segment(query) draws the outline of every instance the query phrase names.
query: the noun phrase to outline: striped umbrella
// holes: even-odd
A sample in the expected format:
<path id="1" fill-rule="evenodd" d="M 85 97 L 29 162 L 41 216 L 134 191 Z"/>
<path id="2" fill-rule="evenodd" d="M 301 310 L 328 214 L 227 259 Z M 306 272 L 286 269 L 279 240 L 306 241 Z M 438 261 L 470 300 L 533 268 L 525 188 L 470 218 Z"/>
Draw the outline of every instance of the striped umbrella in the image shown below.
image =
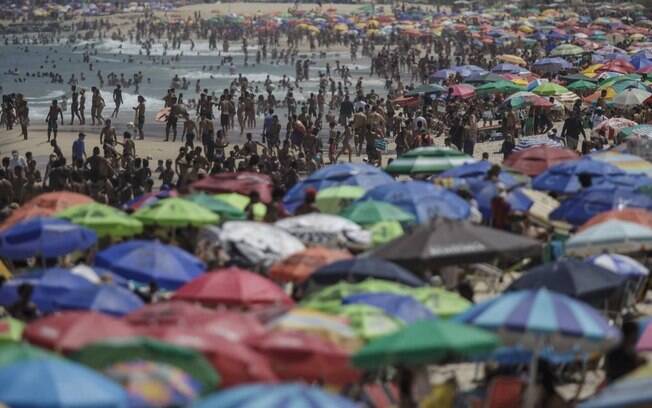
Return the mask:
<path id="1" fill-rule="evenodd" d="M 620 275 L 624 275 L 628 277 L 637 278 L 645 277 L 649 275 L 649 269 L 634 259 L 625 255 L 615 254 L 602 254 L 600 255 L 593 256 L 587 259 L 589 262 L 602 267 Z"/>
<path id="2" fill-rule="evenodd" d="M 639 156 L 611 151 L 609 151 L 590 155 L 593 159 L 602 161 L 613 165 L 623 170 L 628 173 L 638 174 L 643 173 L 652 176 L 652 163 L 641 158 Z"/>
<path id="3" fill-rule="evenodd" d="M 528 149 L 534 147 L 543 146 L 547 146 L 553 148 L 563 148 L 563 145 L 559 142 L 549 138 L 547 135 L 536 135 L 534 136 L 521 137 L 517 143 L 514 148 L 514 152 Z"/>
<path id="4" fill-rule="evenodd" d="M 652 125 L 644 124 L 640 124 L 642 125 L 638 125 L 621 129 L 618 134 L 619 138 L 623 139 L 627 139 L 631 137 L 634 137 L 648 139 L 652 138 Z"/>
<path id="5" fill-rule="evenodd" d="M 652 402 L 652 388 L 650 387 L 652 376 L 652 364 L 647 364 L 621 379 L 604 389 L 594 397 L 583 403 L 578 405 L 579 408 L 612 408 L 635 407 L 649 407 Z"/>
<path id="6" fill-rule="evenodd" d="M 616 135 L 622 129 L 635 126 L 637 125 L 637 123 L 628 119 L 616 117 L 617 118 L 611 118 L 601 122 L 592 130 L 595 132 L 602 133 L 610 139 L 614 139 Z"/>
<path id="7" fill-rule="evenodd" d="M 429 174 L 442 172 L 455 167 L 474 161 L 474 159 L 464 153 L 454 149 L 449 148 L 429 147 L 420 147 L 409 151 L 393 161 L 387 166 L 386 171 L 392 174 Z"/>
<path id="8" fill-rule="evenodd" d="M 617 220 L 611 220 L 588 228 L 570 238 L 566 243 L 566 250 L 568 254 L 583 255 L 587 255 L 598 254 L 606 250 L 621 253 L 629 253 L 652 249 L 652 228 L 625 221 Z"/>

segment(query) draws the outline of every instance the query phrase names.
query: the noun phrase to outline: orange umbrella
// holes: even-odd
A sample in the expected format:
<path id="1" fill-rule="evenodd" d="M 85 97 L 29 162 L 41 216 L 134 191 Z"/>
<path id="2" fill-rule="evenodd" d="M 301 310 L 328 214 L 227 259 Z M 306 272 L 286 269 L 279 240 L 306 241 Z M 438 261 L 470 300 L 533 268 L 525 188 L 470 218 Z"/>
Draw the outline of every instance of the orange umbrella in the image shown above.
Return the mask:
<path id="1" fill-rule="evenodd" d="M 624 209 L 607 211 L 599 214 L 593 217 L 580 227 L 578 231 L 579 232 L 589 227 L 614 219 L 631 222 L 652 228 L 652 212 L 643 209 L 633 208 L 626 208 Z"/>
<path id="2" fill-rule="evenodd" d="M 270 277 L 276 280 L 283 281 L 302 282 L 306 279 L 317 269 L 327 264 L 340 260 L 350 258 L 351 254 L 345 251 L 332 249 L 321 247 L 312 247 L 290 256 L 274 264 L 270 269 Z"/>
<path id="3" fill-rule="evenodd" d="M 94 202 L 91 198 L 85 195 L 71 192 L 62 191 L 60 192 L 53 192 L 40 194 L 24 204 L 7 218 L 0 228 L 0 230 L 5 229 L 21 221 L 38 216 L 50 216 L 71 207 Z"/>

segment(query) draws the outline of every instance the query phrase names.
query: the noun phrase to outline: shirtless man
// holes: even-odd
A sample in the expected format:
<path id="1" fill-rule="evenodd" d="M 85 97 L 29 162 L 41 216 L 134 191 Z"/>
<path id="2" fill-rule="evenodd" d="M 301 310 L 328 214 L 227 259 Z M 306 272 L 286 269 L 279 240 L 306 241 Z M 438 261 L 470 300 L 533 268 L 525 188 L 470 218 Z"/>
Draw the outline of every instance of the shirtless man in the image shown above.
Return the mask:
<path id="1" fill-rule="evenodd" d="M 56 140 L 58 128 L 57 123 L 58 116 L 61 118 L 61 124 L 64 125 L 64 120 L 62 111 L 58 104 L 57 99 L 53 100 L 48 113 L 45 120 L 48 126 L 47 129 L 48 142 L 50 142 L 52 132 L 55 141 Z"/>
<path id="2" fill-rule="evenodd" d="M 115 106 L 115 108 L 111 116 L 113 118 L 117 118 L 119 113 L 119 109 L 122 104 L 124 103 L 122 95 L 121 85 L 119 83 L 114 90 L 113 93 L 113 98 Z"/>
<path id="3" fill-rule="evenodd" d="M 86 99 L 85 94 L 85 90 L 81 88 L 79 96 L 79 110 L 80 124 L 83 125 L 85 124 L 85 117 L 84 113 L 85 109 L 85 103 Z"/>
<path id="4" fill-rule="evenodd" d="M 78 93 L 75 85 L 72 85 L 71 90 L 71 118 L 70 125 L 72 126 L 74 122 L 75 117 L 77 117 L 80 124 L 83 124 L 82 119 L 79 112 L 79 93 Z"/>
<path id="5" fill-rule="evenodd" d="M 189 149 L 194 149 L 194 142 L 195 136 L 197 132 L 197 127 L 195 122 L 188 116 L 186 116 L 184 123 L 182 132 L 181 141 L 185 141 L 185 145 L 189 147 Z"/>
<path id="6" fill-rule="evenodd" d="M 22 94 L 16 94 L 16 105 L 15 109 L 16 113 L 16 116 L 21 127 L 21 133 L 26 141 L 28 138 L 28 133 L 27 129 L 29 122 L 29 110 L 27 105 L 27 101 L 24 98 Z"/>
<path id="7" fill-rule="evenodd" d="M 104 120 L 102 116 L 102 111 L 105 105 L 105 103 L 99 91 L 95 86 L 91 88 L 92 93 L 91 110 L 91 115 L 92 125 L 96 125 L 95 124 L 96 119 L 101 124 Z"/>
<path id="8" fill-rule="evenodd" d="M 351 142 L 352 136 L 351 127 L 347 124 L 344 128 L 342 143 L 342 147 L 336 156 L 335 161 L 337 161 L 342 153 L 348 152 L 349 163 L 353 162 L 352 161 L 352 153 Z"/>
<path id="9" fill-rule="evenodd" d="M 135 110 L 135 115 L 136 121 L 135 126 L 138 132 L 138 138 L 143 141 L 144 135 L 143 130 L 145 118 L 145 98 L 139 94 L 138 99 L 138 105 L 132 108 Z"/>
<path id="10" fill-rule="evenodd" d="M 111 125 L 112 124 L 110 118 L 105 121 L 105 126 L 101 129 L 100 136 L 100 145 L 104 145 L 105 151 L 111 151 L 111 153 L 115 155 L 116 153 L 114 148 L 117 142 L 117 138 L 116 131 Z"/>

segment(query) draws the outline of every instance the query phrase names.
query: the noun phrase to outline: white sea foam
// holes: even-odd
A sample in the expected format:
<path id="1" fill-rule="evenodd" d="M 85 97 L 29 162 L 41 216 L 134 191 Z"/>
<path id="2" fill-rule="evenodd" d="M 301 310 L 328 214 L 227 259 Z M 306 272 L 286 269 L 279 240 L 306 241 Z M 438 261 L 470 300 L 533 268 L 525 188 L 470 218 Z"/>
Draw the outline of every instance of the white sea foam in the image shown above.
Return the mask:
<path id="1" fill-rule="evenodd" d="M 42 103 L 49 104 L 54 99 L 59 98 L 65 95 L 65 91 L 61 90 L 55 90 L 45 94 L 47 95 L 32 97 L 26 97 L 25 99 L 31 103 L 32 104 L 37 104 Z"/>
<path id="2" fill-rule="evenodd" d="M 163 43 L 156 43 L 151 45 L 150 52 L 150 56 L 161 56 L 165 53 L 168 56 L 174 56 L 182 54 L 185 56 L 243 56 L 244 54 L 241 50 L 239 42 L 232 44 L 229 52 L 222 52 L 222 45 L 218 43 L 218 48 L 213 50 L 209 50 L 208 42 L 196 42 L 193 51 L 189 42 L 184 42 L 179 49 L 171 49 L 165 50 Z M 147 51 L 142 45 L 134 42 L 124 42 L 109 39 L 94 43 L 97 50 L 102 53 L 112 54 L 135 55 L 146 55 Z M 254 57 L 257 49 L 256 45 L 248 46 L 249 56 Z M 84 49 L 77 44 L 78 48 L 77 53 L 83 53 Z"/>

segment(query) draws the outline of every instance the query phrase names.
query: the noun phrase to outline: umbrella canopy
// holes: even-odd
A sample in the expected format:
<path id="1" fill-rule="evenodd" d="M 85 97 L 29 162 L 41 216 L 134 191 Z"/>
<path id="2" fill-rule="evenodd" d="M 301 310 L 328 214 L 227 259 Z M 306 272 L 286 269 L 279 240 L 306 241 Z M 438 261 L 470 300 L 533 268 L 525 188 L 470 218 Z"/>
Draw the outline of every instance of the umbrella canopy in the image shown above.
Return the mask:
<path id="1" fill-rule="evenodd" d="M 559 193 L 573 193 L 577 192 L 582 188 L 579 179 L 579 174 L 586 174 L 590 176 L 592 185 L 597 185 L 611 180 L 624 174 L 622 170 L 612 165 L 606 164 L 604 162 L 592 160 L 588 158 L 562 162 L 547 169 L 532 180 L 532 185 L 534 189 Z"/>
<path id="2" fill-rule="evenodd" d="M 155 282 L 163 289 L 175 289 L 203 273 L 205 266 L 200 260 L 187 252 L 175 246 L 165 245 L 157 241 L 132 240 L 127 242 L 114 245 L 97 253 L 95 260 L 97 266 L 106 268 L 125 278 L 144 283 Z"/>
<path id="3" fill-rule="evenodd" d="M 336 164 L 323 167 L 296 184 L 289 190 L 283 200 L 283 205 L 288 211 L 292 213 L 303 203 L 306 190 L 311 187 L 319 191 L 326 188 L 342 185 L 348 185 L 357 186 L 367 190 L 379 185 L 394 181 L 390 176 L 377 167 L 365 164 L 350 164 Z"/>
<path id="4" fill-rule="evenodd" d="M 131 338 L 115 338 L 91 344 L 84 347 L 71 357 L 77 361 L 96 370 L 104 370 L 118 363 L 137 360 L 163 363 L 180 369 L 184 371 L 202 384 L 202 390 L 211 390 L 219 383 L 219 377 L 207 360 L 198 352 L 189 349 L 143 337 L 133 337 Z"/>
<path id="5" fill-rule="evenodd" d="M 547 194 L 543 192 L 530 189 L 522 189 L 522 192 L 531 199 L 533 203 L 528 212 L 528 216 L 539 223 L 545 225 L 549 225 L 549 214 L 556 209 L 560 204 L 557 200 L 551 197 Z"/>
<path id="6" fill-rule="evenodd" d="M 336 315 L 346 319 L 359 337 L 366 342 L 379 337 L 395 332 L 405 325 L 402 321 L 386 313 L 381 309 L 376 307 L 364 304 L 343 304 L 338 306 L 337 311 L 333 311 Z"/>
<path id="7" fill-rule="evenodd" d="M 551 96 L 560 95 L 569 92 L 569 90 L 562 86 L 551 82 L 547 82 L 540 85 L 531 91 L 535 94 L 543 96 Z"/>
<path id="8" fill-rule="evenodd" d="M 136 332 L 126 323 L 121 320 L 96 312 L 71 311 L 54 314 L 34 321 L 27 326 L 23 335 L 24 339 L 33 344 L 49 349 L 67 354 L 80 349 L 86 345 L 110 337 L 129 337 L 134 336 Z"/>
<path id="9" fill-rule="evenodd" d="M 424 285 L 423 281 L 415 276 L 410 272 L 395 264 L 384 260 L 372 257 L 359 257 L 355 258 L 337 261 L 319 268 L 306 281 L 308 285 L 313 284 L 322 286 L 336 283 L 340 281 L 355 282 L 359 282 L 370 278 L 391 281 L 412 287 L 418 287 Z"/>
<path id="10" fill-rule="evenodd" d="M 570 149 L 556 148 L 543 144 L 513 153 L 505 160 L 504 165 L 512 169 L 532 177 L 537 176 L 553 166 L 566 161 L 578 159 L 578 154 Z"/>
<path id="11" fill-rule="evenodd" d="M 649 210 L 652 210 L 652 198 L 644 194 L 634 192 L 629 188 L 598 186 L 588 188 L 583 190 L 563 201 L 559 207 L 550 214 L 550 218 L 554 220 L 561 220 L 569 223 L 573 225 L 581 225 L 585 223 L 593 217 L 603 212 L 615 209 L 621 209 L 629 207 L 641 208 Z"/>
<path id="12" fill-rule="evenodd" d="M 448 95 L 452 97 L 458 97 L 456 98 L 466 99 L 471 97 L 475 95 L 475 89 L 472 85 L 466 84 L 458 84 L 456 85 L 452 85 L 448 90 Z"/>
<path id="13" fill-rule="evenodd" d="M 323 189 L 319 191 L 316 197 L 316 205 L 322 213 L 334 214 L 338 214 L 350 204 L 364 195 L 366 190 L 357 186 L 342 185 Z"/>
<path id="14" fill-rule="evenodd" d="M 313 408 L 357 408 L 358 404 L 345 398 L 325 391 L 319 387 L 302 384 L 291 384 L 269 385 L 258 384 L 235 387 L 210 396 L 192 407 L 197 408 L 212 408 L 216 407 L 227 408 L 256 408 L 260 407 L 273 408 L 286 408 L 289 401 L 300 406 L 309 406 Z"/>
<path id="15" fill-rule="evenodd" d="M 550 52 L 550 56 L 569 56 L 578 55 L 584 53 L 584 49 L 578 46 L 570 44 L 563 44 L 556 47 Z"/>
<path id="16" fill-rule="evenodd" d="M 408 295 L 413 297 L 437 316 L 444 319 L 450 318 L 468 309 L 472 305 L 469 301 L 461 296 L 457 292 L 453 292 L 440 288 L 428 286 L 424 286 L 410 291 Z"/>
<path id="17" fill-rule="evenodd" d="M 637 123 L 628 119 L 622 118 L 611 118 L 607 119 L 596 126 L 593 131 L 603 134 L 610 139 L 615 139 L 616 136 L 622 129 L 635 126 L 637 125 Z"/>
<path id="18" fill-rule="evenodd" d="M 342 304 L 363 304 L 375 307 L 380 309 L 385 313 L 407 324 L 413 323 L 420 320 L 436 319 L 436 315 L 411 296 L 392 294 L 394 293 L 380 293 L 367 293 L 351 295 L 342 299 Z"/>
<path id="19" fill-rule="evenodd" d="M 645 174 L 648 176 L 652 176 L 652 163 L 639 157 L 639 156 L 628 154 L 612 151 L 593 154 L 590 156 L 595 160 L 603 161 L 617 167 L 630 174 Z"/>
<path id="20" fill-rule="evenodd" d="M 567 86 L 567 89 L 571 91 L 576 92 L 593 91 L 597 88 L 597 84 L 593 82 L 583 80 L 579 80 L 574 82 L 573 82 Z"/>
<path id="21" fill-rule="evenodd" d="M 603 306 L 605 300 L 625 284 L 624 277 L 599 266 L 583 261 L 567 259 L 541 265 L 527 271 L 509 286 L 508 291 L 544 288 L 576 298 L 598 307 Z"/>
<path id="22" fill-rule="evenodd" d="M 102 284 L 65 294 L 54 300 L 55 307 L 60 310 L 90 310 L 116 316 L 122 316 L 140 308 L 145 304 L 136 294 L 125 288 L 112 284 Z"/>
<path id="23" fill-rule="evenodd" d="M 583 255 L 590 255 L 597 254 L 607 251 L 612 251 L 620 253 L 627 253 L 644 251 L 652 248 L 652 228 L 620 220 L 611 220 L 590 227 L 571 237 L 566 243 L 566 252 L 570 254 Z"/>
<path id="24" fill-rule="evenodd" d="M 15 211 L 4 221 L 0 230 L 3 230 L 21 221 L 40 216 L 41 217 L 51 216 L 70 207 L 93 202 L 91 198 L 85 195 L 69 192 L 62 191 L 56 192 L 43 193 L 37 196 L 23 204 L 20 208 Z"/>
<path id="25" fill-rule="evenodd" d="M 244 213 L 245 210 L 251 201 L 250 197 L 242 194 L 236 193 L 221 193 L 213 195 L 212 197 L 224 203 L 235 207 Z M 259 221 L 263 220 L 267 212 L 267 208 L 265 204 L 261 202 L 253 204 L 253 210 L 254 220 Z"/>
<path id="26" fill-rule="evenodd" d="M 639 89 L 632 88 L 624 91 L 613 98 L 612 103 L 616 106 L 622 108 L 631 108 L 635 106 L 641 106 L 646 100 L 652 96 L 652 93 Z"/>
<path id="27" fill-rule="evenodd" d="M 222 219 L 223 218 L 227 220 L 241 220 L 246 218 L 246 215 L 243 210 L 224 201 L 204 193 L 198 193 L 185 197 L 187 200 L 215 213 Z"/>
<path id="28" fill-rule="evenodd" d="M 601 254 L 599 255 L 593 256 L 587 259 L 588 262 L 606 269 L 616 274 L 631 278 L 638 279 L 649 275 L 649 269 L 641 263 L 630 257 L 618 254 Z"/>
<path id="29" fill-rule="evenodd" d="M 283 380 L 296 380 L 300 379 L 311 382 L 319 381 L 331 384 L 349 384 L 359 379 L 359 374 L 350 364 L 348 353 L 339 346 L 320 337 L 297 331 L 271 331 L 259 337 L 248 339 L 247 343 L 267 357 L 270 362 L 275 373 Z"/>
<path id="30" fill-rule="evenodd" d="M 127 395 L 121 386 L 98 373 L 80 365 L 61 359 L 51 359 L 47 358 L 16 362 L 0 368 L 0 401 L 12 407 L 31 407 L 35 408 L 68 407 L 91 408 L 103 407 L 120 408 L 127 406 Z"/>
<path id="31" fill-rule="evenodd" d="M 481 180 L 467 183 L 471 193 L 478 204 L 480 212 L 485 220 L 490 220 L 492 215 L 492 200 L 501 193 L 497 183 L 487 180 Z M 514 188 L 506 192 L 505 199 L 510 206 L 511 211 L 526 213 L 534 203 L 520 188 Z"/>
<path id="32" fill-rule="evenodd" d="M 281 305 L 290 306 L 294 303 L 283 291 L 279 286 L 261 275 L 242 269 L 234 267 L 219 269 L 205 274 L 189 282 L 177 290 L 174 295 L 173 299 L 197 302 L 209 306 L 225 305 L 235 307 L 249 307 L 265 305 Z"/>
<path id="33" fill-rule="evenodd" d="M 643 366 L 621 379 L 601 390 L 597 395 L 578 405 L 578 408 L 625 408 L 644 407 L 649 406 L 652 401 L 652 390 L 650 386 L 650 375 L 651 369 L 650 364 Z"/>
<path id="34" fill-rule="evenodd" d="M 97 242 L 97 235 L 93 231 L 68 222 L 68 221 L 42 217 L 36 217 L 15 224 L 0 233 L 0 257 L 12 260 L 25 259 L 36 256 L 47 258 L 54 258 L 66 255 L 75 251 L 88 249 Z"/>
<path id="35" fill-rule="evenodd" d="M 507 54 L 501 54 L 503 55 L 498 55 L 496 58 L 497 60 L 507 62 L 507 63 L 525 66 L 527 65 L 527 62 L 521 57 L 515 55 Z"/>
<path id="36" fill-rule="evenodd" d="M 409 233 L 373 250 L 370 255 L 386 259 L 402 265 L 411 267 L 432 265 L 462 264 L 489 261 L 501 256 L 508 256 L 512 254 L 517 254 L 522 257 L 531 252 L 536 252 L 541 247 L 539 242 L 513 234 L 469 223 L 444 219 L 439 218 L 428 224 L 419 226 Z"/>
<path id="37" fill-rule="evenodd" d="M 449 148 L 427 147 L 421 147 L 411 150 L 400 156 L 387 166 L 386 171 L 391 174 L 431 174 L 438 173 L 445 171 L 463 164 L 475 161 L 471 156 L 457 150 Z"/>
<path id="38" fill-rule="evenodd" d="M 416 322 L 395 333 L 374 340 L 353 356 L 352 361 L 356 366 L 367 369 L 376 368 L 381 368 L 391 365 L 421 366 L 447 360 L 453 358 L 464 357 L 488 352 L 498 347 L 499 342 L 496 336 L 483 330 L 453 322 L 438 320 L 425 320 Z"/>
<path id="39" fill-rule="evenodd" d="M 300 252 L 299 252 L 272 265 L 268 272 L 269 276 L 276 280 L 282 281 L 303 282 L 316 270 L 321 267 L 336 261 L 346 259 L 352 257 L 349 252 L 321 247 L 312 247 Z"/>
<path id="40" fill-rule="evenodd" d="M 136 197 L 128 201 L 122 205 L 122 210 L 130 210 L 134 211 L 154 204 L 160 201 L 160 200 L 172 197 L 177 197 L 179 193 L 175 190 L 168 190 L 162 189 L 161 191 L 155 192 L 146 193 Z"/>
<path id="41" fill-rule="evenodd" d="M 146 225 L 155 225 L 165 227 L 175 227 L 200 226 L 208 224 L 216 224 L 219 220 L 219 216 L 207 209 L 191 201 L 175 197 L 164 199 L 150 206 L 139 209 L 132 215 Z"/>
<path id="42" fill-rule="evenodd" d="M 627 221 L 647 227 L 652 228 L 652 212 L 644 209 L 636 208 L 618 208 L 613 210 L 599 213 L 590 219 L 579 228 L 578 233 L 592 226 L 611 220 L 620 220 Z"/>
<path id="43" fill-rule="evenodd" d="M 446 91 L 446 88 L 436 83 L 431 84 L 426 84 L 420 85 L 416 87 L 412 90 L 407 93 L 406 92 L 406 96 L 414 96 L 426 94 L 441 93 Z"/>
<path id="44" fill-rule="evenodd" d="M 503 80 L 485 84 L 480 86 L 475 89 L 478 94 L 479 95 L 497 93 L 509 94 L 524 90 L 524 88 L 518 85 L 511 81 Z"/>
<path id="45" fill-rule="evenodd" d="M 416 217 L 417 223 L 425 223 L 436 217 L 443 217 L 453 219 L 467 219 L 470 214 L 470 208 L 467 202 L 455 194 L 444 188 L 420 181 L 409 181 L 405 182 L 394 182 L 376 187 L 367 192 L 358 202 L 369 200 L 380 201 L 394 205 Z"/>
<path id="46" fill-rule="evenodd" d="M 36 360 L 53 359 L 57 358 L 57 355 L 37 347 L 32 346 L 25 342 L 15 342 L 10 343 L 4 343 L 0 349 L 0 368 L 18 362 L 23 362 L 29 360 Z"/>
<path id="47" fill-rule="evenodd" d="M 272 200 L 272 190 L 273 184 L 271 179 L 267 174 L 248 172 L 237 172 L 233 173 L 227 172 L 205 177 L 191 184 L 191 188 L 196 191 L 202 191 L 210 193 L 237 193 L 248 196 L 253 192 L 257 192 L 262 202 L 267 203 Z"/>
<path id="48" fill-rule="evenodd" d="M 368 200 L 354 203 L 343 210 L 340 215 L 362 226 L 372 225 L 384 221 L 413 222 L 416 217 L 391 204 L 379 201 L 372 200 Z"/>
<path id="49" fill-rule="evenodd" d="M 331 247 L 347 246 L 349 244 L 366 246 L 370 238 L 369 234 L 362 230 L 359 225 L 343 217 L 329 214 L 311 213 L 282 219 L 276 222 L 275 226 L 282 228 L 298 238 L 304 243 L 312 245 L 321 245 Z"/>
<path id="50" fill-rule="evenodd" d="M 130 217 L 122 211 L 106 205 L 97 203 L 89 203 L 68 208 L 56 214 L 57 218 L 65 219 L 75 224 L 94 230 L 99 237 L 103 237 L 107 236 L 116 238 L 136 235 L 142 232 L 143 226 L 141 222 L 136 219 Z"/>
<path id="51" fill-rule="evenodd" d="M 6 343 L 20 341 L 22 337 L 23 329 L 24 331 L 24 323 L 19 320 L 9 317 L 4 318 L 0 319 L 0 345 L 4 346 Z"/>
<path id="52" fill-rule="evenodd" d="M 446 171 L 437 176 L 438 179 L 445 179 L 449 178 L 456 179 L 460 179 L 465 182 L 481 180 L 485 179 L 488 173 L 495 165 L 488 161 L 482 160 L 476 162 L 464 164 Z M 504 184 L 508 189 L 522 183 L 506 171 L 501 171 L 498 175 L 498 180 Z"/>

